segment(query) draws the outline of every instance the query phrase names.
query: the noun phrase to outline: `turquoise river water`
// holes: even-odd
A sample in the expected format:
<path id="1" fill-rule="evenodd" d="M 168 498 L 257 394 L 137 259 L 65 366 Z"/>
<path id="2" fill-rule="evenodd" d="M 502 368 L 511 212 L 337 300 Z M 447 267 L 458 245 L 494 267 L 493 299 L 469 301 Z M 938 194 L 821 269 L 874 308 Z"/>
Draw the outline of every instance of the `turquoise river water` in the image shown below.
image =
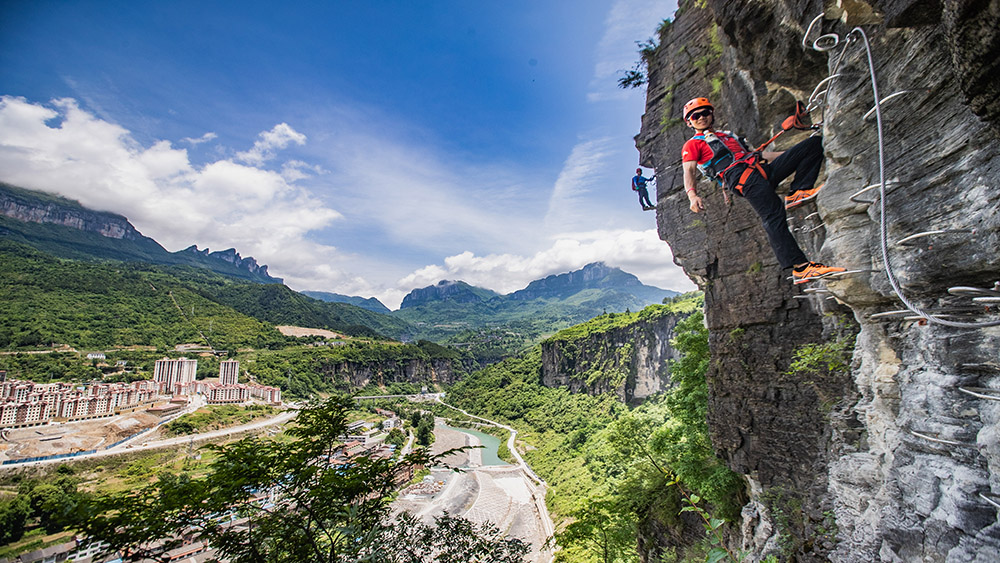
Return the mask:
<path id="1" fill-rule="evenodd" d="M 464 428 L 457 428 L 445 425 L 445 427 L 477 437 L 485 448 L 481 449 L 482 459 L 483 465 L 507 465 L 509 464 L 498 457 L 498 450 L 500 443 L 500 439 L 494 436 L 476 430 Z"/>

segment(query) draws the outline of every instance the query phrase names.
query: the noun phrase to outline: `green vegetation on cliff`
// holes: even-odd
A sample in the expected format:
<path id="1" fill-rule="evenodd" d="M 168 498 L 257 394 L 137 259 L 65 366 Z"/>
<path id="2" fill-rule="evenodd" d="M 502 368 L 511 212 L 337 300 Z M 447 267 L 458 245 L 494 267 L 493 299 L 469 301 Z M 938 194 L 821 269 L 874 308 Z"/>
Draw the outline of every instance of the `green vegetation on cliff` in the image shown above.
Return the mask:
<path id="1" fill-rule="evenodd" d="M 731 520 L 736 518 L 743 503 L 743 482 L 714 456 L 709 439 L 706 416 L 707 388 L 704 375 L 708 364 L 707 332 L 700 309 L 700 296 L 692 295 L 675 303 L 673 314 L 688 315 L 678 325 L 674 346 L 684 357 L 670 366 L 675 388 L 652 398 L 631 411 L 610 395 L 571 394 L 566 388 L 547 388 L 541 385 L 540 352 L 538 348 L 521 357 L 507 360 L 469 376 L 448 390 L 449 402 L 474 413 L 512 425 L 522 433 L 524 457 L 551 486 L 547 502 L 559 527 L 557 560 L 566 562 L 637 561 L 636 533 L 651 534 L 651 528 L 684 529 L 680 512 L 684 505 L 678 486 L 670 484 L 676 476 L 684 490 L 706 499 L 713 514 Z M 618 327 L 617 316 L 594 319 L 587 327 L 575 327 L 561 336 L 566 338 Z M 667 314 L 666 307 L 651 309 L 646 315 Z M 648 552 L 649 560 L 670 554 Z M 643 313 L 630 314 L 633 323 Z"/>

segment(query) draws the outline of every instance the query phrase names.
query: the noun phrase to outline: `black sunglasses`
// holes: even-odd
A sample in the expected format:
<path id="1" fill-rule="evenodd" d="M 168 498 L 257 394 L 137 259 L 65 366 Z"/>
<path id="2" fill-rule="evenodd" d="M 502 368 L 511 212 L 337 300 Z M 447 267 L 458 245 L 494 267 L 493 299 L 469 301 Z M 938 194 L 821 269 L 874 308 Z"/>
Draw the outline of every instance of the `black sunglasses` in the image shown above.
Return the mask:
<path id="1" fill-rule="evenodd" d="M 695 120 L 703 117 L 707 117 L 713 115 L 713 110 L 709 109 L 705 109 L 707 110 L 693 112 L 689 115 L 689 119 Z"/>

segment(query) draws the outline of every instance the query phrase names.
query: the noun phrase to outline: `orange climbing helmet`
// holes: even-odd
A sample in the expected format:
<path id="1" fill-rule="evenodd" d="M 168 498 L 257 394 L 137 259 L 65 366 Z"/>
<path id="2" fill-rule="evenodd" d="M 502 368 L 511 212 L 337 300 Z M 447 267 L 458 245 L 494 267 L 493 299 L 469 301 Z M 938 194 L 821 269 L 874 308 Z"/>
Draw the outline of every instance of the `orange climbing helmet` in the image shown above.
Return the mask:
<path id="1" fill-rule="evenodd" d="M 698 109 L 705 107 L 711 108 L 714 112 L 714 107 L 708 99 L 704 97 L 697 97 L 687 102 L 683 108 L 683 116 L 686 121 L 689 117 L 690 113 Z"/>

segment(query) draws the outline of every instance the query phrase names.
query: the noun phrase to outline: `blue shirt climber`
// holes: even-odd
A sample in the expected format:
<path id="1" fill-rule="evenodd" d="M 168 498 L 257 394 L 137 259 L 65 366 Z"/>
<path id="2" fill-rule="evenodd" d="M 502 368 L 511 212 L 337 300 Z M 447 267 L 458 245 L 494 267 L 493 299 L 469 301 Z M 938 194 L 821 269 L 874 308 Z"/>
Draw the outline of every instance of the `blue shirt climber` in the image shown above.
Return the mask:
<path id="1" fill-rule="evenodd" d="M 643 210 L 650 210 L 655 209 L 655 205 L 649 200 L 649 196 L 646 185 L 650 181 L 656 177 L 647 178 L 643 177 L 641 168 L 636 168 L 636 175 L 632 180 L 632 190 L 638 192 L 640 205 L 642 206 Z"/>

